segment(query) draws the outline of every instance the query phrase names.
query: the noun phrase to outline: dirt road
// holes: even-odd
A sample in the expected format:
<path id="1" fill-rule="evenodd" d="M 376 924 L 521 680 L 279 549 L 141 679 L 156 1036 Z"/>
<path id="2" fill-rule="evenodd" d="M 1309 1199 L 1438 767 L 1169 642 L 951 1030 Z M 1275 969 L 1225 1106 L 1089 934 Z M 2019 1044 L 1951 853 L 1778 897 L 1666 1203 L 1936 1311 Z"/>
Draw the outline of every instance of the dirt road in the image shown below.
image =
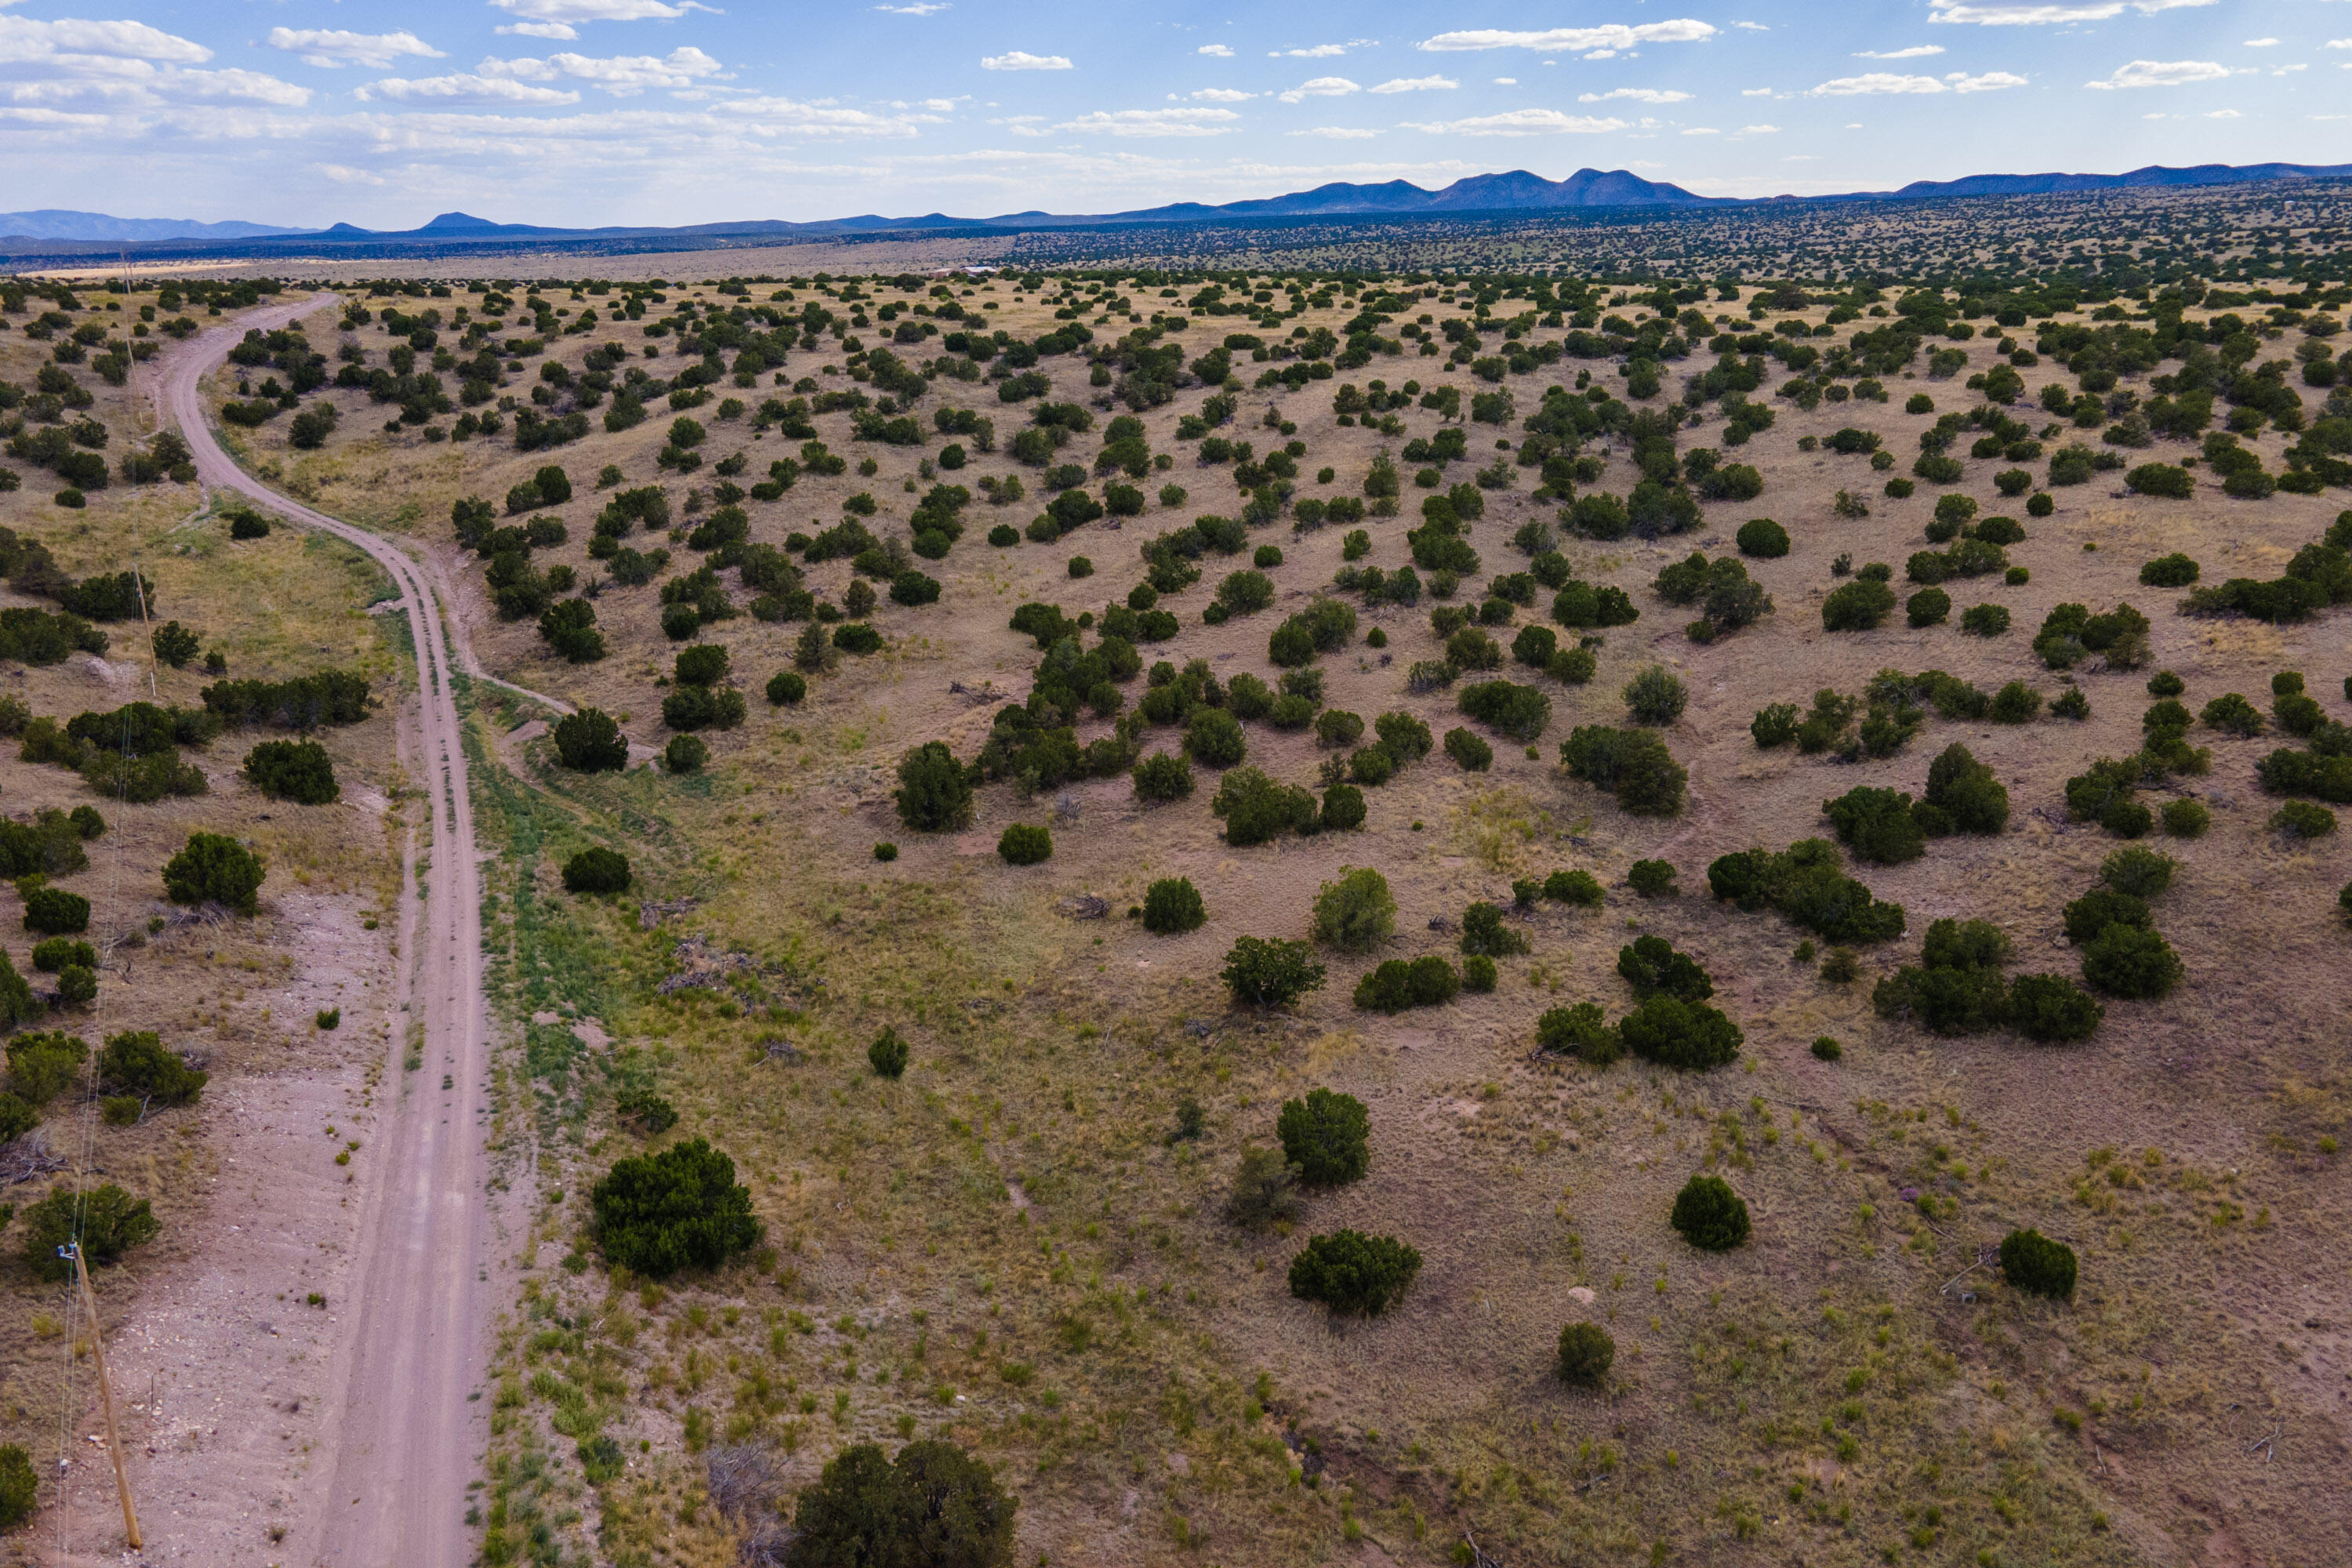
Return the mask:
<path id="1" fill-rule="evenodd" d="M 199 382 L 248 328 L 272 329 L 335 302 L 327 295 L 245 314 L 180 346 L 165 364 L 156 391 L 164 418 L 184 433 L 205 486 L 243 493 L 289 521 L 332 534 L 364 551 L 390 574 L 413 637 L 419 690 L 402 709 L 403 752 L 430 807 L 430 854 L 415 879 L 420 894 L 401 920 L 410 1037 L 390 1047 L 420 1067 L 389 1066 L 390 1099 L 373 1141 L 378 1164 L 357 1229 L 350 1310 L 340 1313 L 312 1484 L 284 1559 L 352 1568 L 467 1562 L 471 1553 L 465 1490 L 478 1472 L 489 1404 L 478 1397 L 488 1343 L 495 1230 L 485 1193 L 488 1162 L 477 1110 L 488 1091 L 487 1021 L 482 983 L 479 879 L 460 721 L 452 684 L 452 638 L 429 573 L 392 543 L 276 493 L 242 471 L 220 447 L 205 419 Z"/>

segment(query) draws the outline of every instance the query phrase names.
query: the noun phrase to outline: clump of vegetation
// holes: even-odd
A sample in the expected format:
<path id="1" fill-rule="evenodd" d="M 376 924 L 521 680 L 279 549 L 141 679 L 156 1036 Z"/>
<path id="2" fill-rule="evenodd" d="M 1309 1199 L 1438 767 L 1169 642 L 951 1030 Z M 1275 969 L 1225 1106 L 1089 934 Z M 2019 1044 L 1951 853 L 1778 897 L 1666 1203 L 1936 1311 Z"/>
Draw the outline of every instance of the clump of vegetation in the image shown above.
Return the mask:
<path id="1" fill-rule="evenodd" d="M 1141 921 L 1146 931 L 1161 935 L 1181 934 L 1201 928 L 1206 917 L 1202 898 L 1189 879 L 1176 878 L 1157 879 L 1149 887 L 1141 909 Z"/>
<path id="2" fill-rule="evenodd" d="M 185 905 L 217 903 L 247 916 L 256 913 L 258 891 L 267 875 L 262 859 L 226 836 L 195 831 L 162 870 L 165 897 L 172 902 Z"/>
<path id="3" fill-rule="evenodd" d="M 1246 1229 L 1262 1231 L 1294 1223 L 1304 1214 L 1305 1203 L 1297 1190 L 1301 1174 L 1279 1149 L 1251 1147 L 1244 1149 L 1224 1206 L 1224 1215 L 1231 1223 Z"/>
<path id="4" fill-rule="evenodd" d="M 1054 848 L 1050 829 L 1045 826 L 1015 823 L 1007 826 L 1000 837 L 998 852 L 1007 865 L 1024 867 L 1040 864 L 1053 856 Z"/>
<path id="5" fill-rule="evenodd" d="M 1369 1236 L 1349 1228 L 1313 1237 L 1293 1261 L 1287 1277 L 1293 1297 L 1323 1304 L 1335 1314 L 1380 1315 L 1413 1282 L 1421 1267 L 1422 1256 L 1412 1247 L 1391 1237 Z"/>
<path id="6" fill-rule="evenodd" d="M 1298 1180 L 1310 1186 L 1343 1185 L 1362 1178 L 1369 1167 L 1370 1115 L 1362 1102 L 1352 1096 L 1318 1088 L 1300 1100 L 1286 1100 L 1277 1117 L 1276 1132 L 1288 1165 L 1296 1169 Z"/>
<path id="7" fill-rule="evenodd" d="M 1385 878 L 1376 869 L 1342 867 L 1339 879 L 1323 884 L 1313 904 L 1313 926 L 1317 940 L 1341 952 L 1353 954 L 1369 953 L 1393 933 L 1397 907 Z"/>
<path id="8" fill-rule="evenodd" d="M 2011 1232 L 2000 1244 L 2000 1260 L 2004 1278 L 2016 1289 L 2057 1300 L 2071 1300 L 2075 1290 L 2078 1260 L 2072 1247 L 2042 1236 L 2036 1229 L 2022 1229 Z"/>
<path id="9" fill-rule="evenodd" d="M 589 706 L 559 720 L 551 733 L 561 762 L 565 768 L 583 773 L 619 772 L 627 766 L 628 749 L 615 721 L 600 710 Z"/>
<path id="10" fill-rule="evenodd" d="M 1778 854 L 1758 848 L 1720 856 L 1708 868 L 1709 889 L 1717 899 L 1733 902 L 1748 912 L 1774 908 L 1800 925 L 1830 942 L 1841 944 L 1864 944 L 1888 941 L 1903 934 L 1907 921 L 1903 905 L 1876 899 L 1866 886 L 1843 873 L 1843 860 L 1834 843 L 1808 838 Z"/>
<path id="11" fill-rule="evenodd" d="M 1676 869 L 1670 862 L 1655 859 L 1637 860 L 1629 869 L 1628 883 L 1637 895 L 1645 899 L 1673 896 L 1676 891 Z"/>
<path id="12" fill-rule="evenodd" d="M 733 1161 L 698 1138 L 652 1154 L 622 1159 L 591 1191 L 594 1235 L 609 1262 L 657 1280 L 688 1268 L 711 1269 L 757 1245 L 763 1228 L 752 1214 L 749 1189 L 736 1183 Z"/>
<path id="13" fill-rule="evenodd" d="M 1671 1223 L 1690 1245 L 1710 1251 L 1728 1251 L 1745 1243 L 1751 1232 L 1751 1221 L 1745 1201 L 1720 1177 L 1702 1174 L 1692 1176 L 1677 1194 L 1671 1214 Z"/>
<path id="14" fill-rule="evenodd" d="M 1386 960 L 1360 980 L 1352 997 L 1358 1008 L 1393 1014 L 1413 1007 L 1441 1005 L 1453 1000 L 1462 988 L 1461 973 L 1444 958 L 1432 953 L 1411 961 L 1397 959 Z"/>
<path id="15" fill-rule="evenodd" d="M 1604 1384 L 1614 1358 L 1614 1339 L 1597 1323 L 1577 1322 L 1565 1325 L 1560 1331 L 1554 1371 L 1559 1381 L 1572 1387 L 1599 1388 Z"/>
<path id="16" fill-rule="evenodd" d="M 1014 1550 L 1014 1520 L 1019 1500 L 1002 1488 L 986 1464 L 950 1441 L 919 1441 L 907 1444 L 892 1460 L 876 1445 L 861 1444 L 844 1448 L 827 1463 L 817 1482 L 798 1493 L 788 1559 L 794 1568 L 846 1568 L 863 1564 L 938 1563 L 973 1568 L 1010 1568 Z"/>
<path id="17" fill-rule="evenodd" d="M 1616 972 L 1630 984 L 1639 1000 L 1664 994 L 1685 1002 L 1703 1001 L 1715 992 L 1709 976 L 1698 963 L 1661 937 L 1646 935 L 1620 949 Z"/>
<path id="18" fill-rule="evenodd" d="M 615 893 L 626 890 L 632 880 L 631 866 L 624 854 L 605 847 L 598 846 L 583 849 L 566 860 L 561 874 L 566 890 L 575 893 Z"/>
<path id="19" fill-rule="evenodd" d="M 1559 749 L 1560 760 L 1571 775 L 1615 795 L 1621 809 L 1636 816 L 1674 816 L 1682 808 L 1688 773 L 1675 762 L 1662 739 L 1648 730 L 1579 725 Z"/>
<path id="20" fill-rule="evenodd" d="M 910 1054 L 908 1044 L 892 1028 L 887 1027 L 869 1045 L 867 1055 L 870 1065 L 877 1076 L 895 1080 L 901 1077 L 908 1064 Z"/>
<path id="21" fill-rule="evenodd" d="M 1537 1022 L 1538 1048 L 1549 1055 L 1570 1057 L 1597 1067 L 1606 1067 L 1623 1056 L 1623 1037 L 1608 1024 L 1601 1006 L 1591 1003 L 1583 1003 L 1547 1010 Z"/>
<path id="22" fill-rule="evenodd" d="M 1735 1060 L 1745 1037 L 1740 1028 L 1717 1009 L 1665 994 L 1651 994 L 1617 1024 L 1618 1032 L 1628 1053 L 1677 1069 L 1705 1071 Z"/>
<path id="23" fill-rule="evenodd" d="M 1313 961 L 1311 946 L 1304 942 L 1244 936 L 1236 941 L 1220 974 L 1236 1005 L 1270 1008 L 1281 1007 L 1322 985 L 1325 975 L 1324 966 Z"/>
<path id="24" fill-rule="evenodd" d="M 121 1187 L 110 1182 L 79 1195 L 61 1187 L 25 1210 L 25 1258 L 37 1278 L 54 1284 L 71 1278 L 72 1262 L 58 1253 L 78 1238 L 82 1256 L 90 1267 L 109 1267 L 120 1261 L 131 1248 L 153 1240 L 162 1231 L 148 1199 L 133 1199 Z"/>
<path id="25" fill-rule="evenodd" d="M 257 743 L 249 752 L 243 771 L 248 784 L 266 797 L 312 805 L 329 804 L 340 798 L 340 790 L 328 752 L 317 742 L 304 741 L 268 741 Z"/>
<path id="26" fill-rule="evenodd" d="M 970 826 L 974 811 L 974 790 L 963 766 L 958 763 L 943 742 L 928 742 L 903 755 L 898 768 L 898 786 L 893 796 L 900 820 L 909 830 L 931 833 L 959 831 Z"/>
<path id="27" fill-rule="evenodd" d="M 1491 903 L 1481 901 L 1467 906 L 1463 918 L 1459 951 L 1465 954 L 1492 957 L 1520 955 L 1531 951 L 1532 943 L 1527 935 L 1507 924 L 1501 909 Z"/>

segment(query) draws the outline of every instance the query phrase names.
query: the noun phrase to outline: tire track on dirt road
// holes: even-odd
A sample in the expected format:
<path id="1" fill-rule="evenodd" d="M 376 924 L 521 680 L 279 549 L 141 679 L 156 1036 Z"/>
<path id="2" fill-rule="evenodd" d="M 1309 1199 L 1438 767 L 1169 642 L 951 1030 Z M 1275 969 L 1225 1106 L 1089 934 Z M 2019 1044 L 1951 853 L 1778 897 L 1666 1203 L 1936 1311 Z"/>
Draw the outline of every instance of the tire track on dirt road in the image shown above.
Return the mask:
<path id="1" fill-rule="evenodd" d="M 430 805 L 431 864 L 404 913 L 409 1039 L 394 1038 L 389 1049 L 424 1061 L 416 1071 L 392 1065 L 376 1145 L 380 1164 L 359 1220 L 351 1310 L 342 1313 L 313 1483 L 287 1559 L 352 1568 L 465 1563 L 474 1553 L 464 1513 L 487 1437 L 488 1403 L 479 1398 L 488 1347 L 496 1229 L 488 1207 L 486 1131 L 474 1115 L 489 1083 L 478 865 L 451 647 L 475 676 L 461 630 L 449 624 L 436 574 L 386 540 L 277 493 L 236 467 L 206 423 L 200 382 L 248 329 L 273 330 L 338 302 L 325 294 L 245 314 L 182 345 L 168 357 L 153 390 L 165 422 L 180 427 L 205 487 L 240 493 L 292 522 L 332 535 L 368 553 L 391 577 L 411 632 L 418 686 L 415 702 L 402 704 L 403 740 Z M 562 712 L 568 707 L 499 681 Z"/>

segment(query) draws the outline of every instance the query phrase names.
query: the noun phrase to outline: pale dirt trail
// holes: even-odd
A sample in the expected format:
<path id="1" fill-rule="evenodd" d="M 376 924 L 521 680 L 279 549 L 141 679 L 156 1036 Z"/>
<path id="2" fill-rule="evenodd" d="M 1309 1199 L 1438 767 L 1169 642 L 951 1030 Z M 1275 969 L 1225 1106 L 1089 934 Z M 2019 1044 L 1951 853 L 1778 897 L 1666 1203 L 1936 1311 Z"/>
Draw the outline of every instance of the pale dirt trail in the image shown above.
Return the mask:
<path id="1" fill-rule="evenodd" d="M 488 1081 L 478 859 L 460 722 L 453 688 L 453 635 L 465 665 L 473 664 L 457 629 L 446 624 L 435 574 L 389 542 L 278 494 L 240 470 L 217 442 L 205 419 L 199 382 L 248 328 L 272 329 L 335 302 L 329 295 L 247 313 L 177 348 L 163 363 L 155 391 L 163 418 L 184 433 L 205 486 L 240 492 L 292 522 L 335 535 L 363 551 L 390 574 L 411 631 L 420 690 L 401 710 L 404 757 L 430 804 L 430 850 L 401 921 L 409 1029 L 419 1069 L 390 1064 L 372 1148 L 378 1166 L 362 1198 L 345 1303 L 331 1346 L 315 1452 L 278 1561 L 357 1568 L 464 1563 L 472 1555 L 466 1489 L 478 1476 L 489 1402 L 480 1397 L 488 1346 L 497 1230 L 486 1191 L 488 1166 L 481 1119 Z M 395 1058 L 411 1048 L 396 1033 L 389 1048 Z"/>

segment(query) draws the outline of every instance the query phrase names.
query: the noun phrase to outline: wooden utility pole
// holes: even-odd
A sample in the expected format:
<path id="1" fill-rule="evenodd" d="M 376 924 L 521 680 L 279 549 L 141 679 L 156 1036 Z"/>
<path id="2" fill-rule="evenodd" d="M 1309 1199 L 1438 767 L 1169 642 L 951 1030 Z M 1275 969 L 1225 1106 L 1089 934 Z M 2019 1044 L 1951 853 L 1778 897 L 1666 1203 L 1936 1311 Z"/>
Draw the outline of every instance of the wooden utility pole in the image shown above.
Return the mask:
<path id="1" fill-rule="evenodd" d="M 127 1480 L 124 1458 L 116 1426 L 110 1385 L 103 1356 L 102 1339 L 98 1307 L 79 1246 L 72 1247 L 74 1265 L 81 1300 L 89 1322 L 93 1362 L 100 1388 L 108 1444 L 124 1520 L 128 1545 L 134 1550 L 143 1549 L 143 1542 Z"/>

